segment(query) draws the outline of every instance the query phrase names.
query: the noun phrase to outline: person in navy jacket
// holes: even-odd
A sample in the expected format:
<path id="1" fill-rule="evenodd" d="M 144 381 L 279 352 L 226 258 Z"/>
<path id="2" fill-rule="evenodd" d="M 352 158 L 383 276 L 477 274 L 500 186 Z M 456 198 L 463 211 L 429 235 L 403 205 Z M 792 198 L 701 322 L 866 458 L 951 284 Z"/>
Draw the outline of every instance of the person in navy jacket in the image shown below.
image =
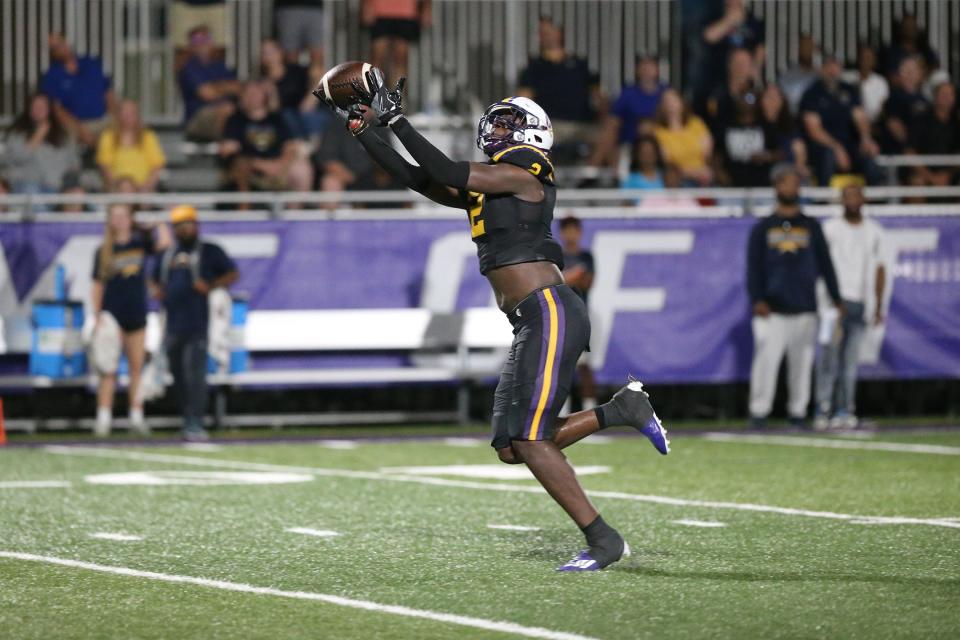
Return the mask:
<path id="1" fill-rule="evenodd" d="M 789 398 L 787 407 L 790 420 L 795 426 L 804 426 L 810 397 L 812 368 L 814 363 L 817 322 L 816 281 L 823 277 L 830 297 L 842 312 L 843 308 L 834 269 L 821 226 L 818 221 L 803 214 L 799 202 L 800 175 L 793 166 L 784 164 L 774 168 L 772 178 L 776 192 L 777 203 L 772 214 L 760 220 L 754 226 L 749 237 L 747 263 L 747 283 L 753 316 L 754 352 L 751 372 L 749 408 L 752 426 L 761 428 L 770 412 L 775 394 L 780 365 L 785 353 L 787 358 Z"/>

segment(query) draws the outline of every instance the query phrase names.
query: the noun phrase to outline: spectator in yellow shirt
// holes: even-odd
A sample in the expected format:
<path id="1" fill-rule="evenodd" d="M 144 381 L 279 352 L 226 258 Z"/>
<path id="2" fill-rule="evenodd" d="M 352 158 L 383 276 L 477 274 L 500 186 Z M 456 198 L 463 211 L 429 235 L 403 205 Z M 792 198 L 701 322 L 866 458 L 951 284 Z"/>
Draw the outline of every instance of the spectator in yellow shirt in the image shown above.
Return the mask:
<path id="1" fill-rule="evenodd" d="M 151 192 L 155 191 L 166 160 L 156 135 L 151 129 L 144 128 L 137 103 L 131 100 L 124 100 L 119 107 L 117 117 L 113 125 L 102 133 L 97 144 L 96 163 L 100 167 L 105 191 L 115 191 L 119 181 L 124 178 L 130 179 L 136 186 L 139 192 Z"/>
<path id="2" fill-rule="evenodd" d="M 698 186 L 707 186 L 713 181 L 713 173 L 710 164 L 713 148 L 713 139 L 707 127 L 699 117 L 690 113 L 690 109 L 676 90 L 670 89 L 664 92 L 657 112 L 654 135 L 661 148 L 665 164 L 677 167 L 682 174 L 685 182 Z"/>

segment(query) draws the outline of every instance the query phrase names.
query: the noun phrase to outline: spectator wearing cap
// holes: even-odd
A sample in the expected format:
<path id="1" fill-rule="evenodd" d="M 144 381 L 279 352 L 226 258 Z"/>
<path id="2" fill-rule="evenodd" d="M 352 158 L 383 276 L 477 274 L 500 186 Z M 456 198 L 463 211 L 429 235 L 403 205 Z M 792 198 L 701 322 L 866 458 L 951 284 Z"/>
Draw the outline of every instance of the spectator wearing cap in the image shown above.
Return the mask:
<path id="1" fill-rule="evenodd" d="M 803 214 L 799 202 L 800 175 L 792 165 L 777 165 L 772 176 L 777 200 L 773 213 L 755 223 L 749 236 L 747 262 L 747 284 L 753 317 L 754 355 L 751 369 L 749 409 L 752 427 L 762 427 L 772 409 L 781 361 L 786 354 L 788 374 L 788 416 L 794 425 L 804 427 L 810 396 L 817 327 L 817 308 L 816 285 L 818 278 L 823 277 L 831 299 L 842 310 L 843 306 L 833 265 L 821 226 L 816 220 Z"/>
<path id="2" fill-rule="evenodd" d="M 111 128 L 105 130 L 101 135 L 97 145 L 96 162 L 100 168 L 105 190 L 116 191 L 116 185 L 122 178 L 128 178 L 135 186 L 136 191 L 143 193 L 155 192 L 166 163 L 165 156 L 154 131 L 144 126 L 137 103 L 131 100 L 125 100 L 120 103 L 115 122 Z"/>
<path id="3" fill-rule="evenodd" d="M 51 32 L 48 37 L 51 65 L 40 80 L 40 90 L 52 100 L 54 115 L 63 127 L 82 145 L 93 145 L 101 131 L 109 125 L 109 116 L 116 105 L 110 79 L 105 73 L 100 58 L 93 56 L 78 56 L 61 33 Z"/>
<path id="4" fill-rule="evenodd" d="M 221 137 L 224 124 L 235 109 L 234 101 L 241 89 L 241 84 L 237 81 L 235 73 L 216 57 L 210 30 L 206 25 L 191 28 L 189 35 L 190 56 L 178 74 L 179 83 L 184 106 L 184 125 L 186 138 L 199 142 L 218 141 Z"/>
<path id="5" fill-rule="evenodd" d="M 534 99 L 549 115 L 558 140 L 570 142 L 574 145 L 595 144 L 598 133 L 598 123 L 607 113 L 606 98 L 602 91 L 598 75 L 589 69 L 587 61 L 568 52 L 565 47 L 563 29 L 548 18 L 541 18 L 539 25 L 539 38 L 540 50 L 539 57 L 531 58 L 526 68 L 520 72 L 517 95 Z"/>
<path id="6" fill-rule="evenodd" d="M 229 176 L 238 191 L 262 190 L 267 191 L 291 190 L 296 191 L 306 191 L 311 188 L 313 180 L 313 168 L 290 129 L 287 122 L 278 110 L 271 108 L 271 87 L 264 81 L 250 81 L 245 84 L 240 101 L 240 108 L 226 123 L 223 140 L 220 144 L 220 155 L 229 163 Z"/>
<path id="7" fill-rule="evenodd" d="M 835 174 L 862 173 L 870 184 L 882 182 L 883 174 L 874 160 L 880 149 L 872 135 L 870 123 L 860 101 L 859 91 L 853 86 L 841 81 L 842 65 L 835 56 L 827 55 L 821 70 L 821 78 L 810 87 L 804 95 L 800 107 L 803 128 L 809 147 L 815 175 L 820 185 L 827 186 Z"/>
<path id="8" fill-rule="evenodd" d="M 203 423 L 207 405 L 207 340 L 209 319 L 208 296 L 213 289 L 230 287 L 238 278 L 237 266 L 218 245 L 201 240 L 196 209 L 188 204 L 173 208 L 171 213 L 175 242 L 156 262 L 153 277 L 153 287 L 166 312 L 166 321 L 164 345 L 177 399 L 181 407 L 183 418 L 183 435 L 185 439 L 195 441 L 209 438 Z"/>
<path id="9" fill-rule="evenodd" d="M 624 144 L 632 147 L 641 135 L 648 135 L 652 133 L 653 121 L 663 93 L 669 87 L 660 80 L 659 62 L 656 57 L 648 55 L 637 57 L 635 72 L 635 84 L 625 85 L 612 107 L 610 114 L 605 120 L 603 132 L 591 159 L 591 164 L 598 166 L 617 166 L 619 161 L 619 150 Z"/>
<path id="10" fill-rule="evenodd" d="M 918 56 L 908 56 L 903 58 L 896 74 L 894 86 L 883 108 L 881 146 L 884 152 L 890 154 L 901 154 L 907 148 L 910 128 L 930 110 L 930 104 L 922 92 L 923 76 L 921 66 L 922 62 Z"/>

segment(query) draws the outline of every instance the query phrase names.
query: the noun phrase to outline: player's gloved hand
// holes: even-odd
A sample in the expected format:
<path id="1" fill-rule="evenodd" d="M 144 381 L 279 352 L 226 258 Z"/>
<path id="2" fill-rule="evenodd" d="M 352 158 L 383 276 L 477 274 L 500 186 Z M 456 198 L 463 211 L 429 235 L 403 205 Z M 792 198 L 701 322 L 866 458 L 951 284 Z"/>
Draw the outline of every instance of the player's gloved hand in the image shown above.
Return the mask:
<path id="1" fill-rule="evenodd" d="M 345 118 L 347 130 L 355 136 L 359 135 L 368 128 L 369 124 L 365 117 L 360 103 L 353 103 L 348 110 L 339 110 L 347 113 Z"/>
<path id="2" fill-rule="evenodd" d="M 314 95 L 325 105 L 338 116 L 344 120 L 347 130 L 354 135 L 358 135 L 368 127 L 368 123 L 364 117 L 361 104 L 357 102 L 351 104 L 349 108 L 345 109 L 336 105 L 336 104 L 323 98 L 319 91 L 313 91 Z"/>
<path id="3" fill-rule="evenodd" d="M 381 126 L 386 126 L 397 117 L 403 114 L 402 101 L 402 92 L 406 81 L 405 77 L 401 77 L 393 91 L 387 89 L 382 73 L 378 68 L 375 67 L 366 73 L 367 84 L 370 88 L 369 92 L 359 81 L 354 81 L 352 85 L 359 99 L 373 109 L 379 121 Z"/>

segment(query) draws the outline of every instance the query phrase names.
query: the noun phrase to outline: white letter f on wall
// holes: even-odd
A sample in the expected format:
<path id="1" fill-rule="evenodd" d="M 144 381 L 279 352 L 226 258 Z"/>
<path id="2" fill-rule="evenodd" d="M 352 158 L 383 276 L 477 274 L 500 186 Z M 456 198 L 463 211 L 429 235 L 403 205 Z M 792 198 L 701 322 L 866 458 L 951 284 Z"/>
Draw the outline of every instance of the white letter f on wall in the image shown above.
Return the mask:
<path id="1" fill-rule="evenodd" d="M 666 290 L 661 287 L 645 287 L 621 288 L 625 263 L 629 254 L 683 254 L 692 252 L 694 237 L 693 231 L 641 231 L 637 232 L 603 231 L 594 236 L 592 248 L 595 258 L 595 279 L 591 294 L 591 312 L 593 328 L 591 340 L 591 365 L 596 368 L 603 368 L 615 317 L 617 312 L 656 312 L 663 309 L 666 301 Z"/>

